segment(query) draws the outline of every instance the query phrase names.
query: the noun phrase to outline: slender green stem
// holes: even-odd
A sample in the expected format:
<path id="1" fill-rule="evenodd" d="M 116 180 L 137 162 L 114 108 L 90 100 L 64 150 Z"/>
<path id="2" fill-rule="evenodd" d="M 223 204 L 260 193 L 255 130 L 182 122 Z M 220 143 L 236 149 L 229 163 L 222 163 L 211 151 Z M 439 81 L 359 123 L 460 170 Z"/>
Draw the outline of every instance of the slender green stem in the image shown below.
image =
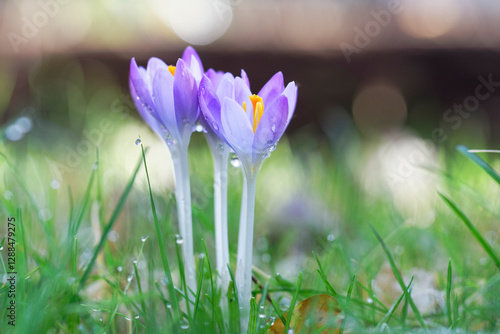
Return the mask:
<path id="1" fill-rule="evenodd" d="M 238 246 L 237 260 L 236 283 L 238 294 L 239 305 L 241 313 L 240 314 L 242 332 L 246 331 L 248 327 L 250 308 L 252 268 L 253 235 L 254 225 L 255 195 L 257 173 L 250 173 L 246 172 L 244 176 L 242 202 L 240 214 L 240 220 Z"/>
<path id="2" fill-rule="evenodd" d="M 191 198 L 189 174 L 188 159 L 188 142 L 183 145 L 178 145 L 170 150 L 174 166 L 176 185 L 175 192 L 178 216 L 179 224 L 179 231 L 183 240 L 182 245 L 182 249 L 187 285 L 187 289 L 192 291 L 192 295 L 189 291 L 185 291 L 186 296 L 194 295 L 197 289 L 195 273 L 194 251 L 193 242 L 192 216 L 191 207 Z"/>

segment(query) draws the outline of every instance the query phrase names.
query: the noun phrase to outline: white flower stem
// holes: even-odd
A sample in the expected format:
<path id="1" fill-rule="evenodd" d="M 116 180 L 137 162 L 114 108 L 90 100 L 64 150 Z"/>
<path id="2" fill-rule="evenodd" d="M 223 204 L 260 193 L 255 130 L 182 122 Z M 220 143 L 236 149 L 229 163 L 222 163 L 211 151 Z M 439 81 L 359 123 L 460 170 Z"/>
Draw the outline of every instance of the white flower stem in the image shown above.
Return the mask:
<path id="1" fill-rule="evenodd" d="M 240 321 L 242 333 L 246 333 L 248 327 L 250 307 L 252 276 L 252 262 L 253 240 L 255 202 L 255 194 L 257 173 L 246 172 L 244 168 L 244 174 L 242 200 L 240 215 L 239 237 L 238 242 L 237 267 L 235 280 L 238 294 L 238 299 L 240 310 Z"/>
<path id="2" fill-rule="evenodd" d="M 174 166 L 176 186 L 175 191 L 180 233 L 183 240 L 182 247 L 182 252 L 186 279 L 187 289 L 194 292 L 184 291 L 191 298 L 197 291 L 196 279 L 195 275 L 196 271 L 194 259 L 193 238 L 190 185 L 188 161 L 188 142 L 184 145 L 180 145 L 171 151 L 172 158 Z"/>
<path id="3" fill-rule="evenodd" d="M 228 288 L 230 275 L 227 267 L 229 263 L 228 230 L 227 207 L 228 161 L 230 150 L 228 146 L 223 144 L 217 146 L 213 151 L 214 159 L 214 202 L 215 224 L 216 261 L 216 267 L 220 276 L 219 285 L 221 289 L 222 299 L 223 304 L 226 301 L 225 297 Z"/>

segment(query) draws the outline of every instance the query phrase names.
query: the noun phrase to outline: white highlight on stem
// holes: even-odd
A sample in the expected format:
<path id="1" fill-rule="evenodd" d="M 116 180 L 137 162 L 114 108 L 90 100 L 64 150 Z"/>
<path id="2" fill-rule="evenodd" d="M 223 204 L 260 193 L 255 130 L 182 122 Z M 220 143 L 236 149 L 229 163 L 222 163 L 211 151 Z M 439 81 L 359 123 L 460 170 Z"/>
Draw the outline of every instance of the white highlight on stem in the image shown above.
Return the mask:
<path id="1" fill-rule="evenodd" d="M 235 278 L 238 295 L 238 299 L 240 310 L 240 316 L 241 332 L 244 333 L 247 331 L 249 320 L 252 277 L 252 263 L 253 241 L 254 224 L 255 198 L 256 182 L 258 170 L 249 171 L 243 168 L 244 173 L 242 200 L 240 215 L 240 220 L 238 244 L 237 263 L 236 277 Z"/>
<path id="2" fill-rule="evenodd" d="M 212 148 L 214 163 L 214 204 L 216 259 L 216 269 L 220 276 L 218 283 L 221 290 L 223 307 L 223 311 L 226 311 L 227 301 L 225 297 L 228 289 L 230 277 L 229 272 L 227 267 L 230 262 L 229 256 L 228 237 L 227 199 L 228 169 L 228 162 L 230 151 L 229 146 L 218 139 L 218 143 Z"/>
<path id="3" fill-rule="evenodd" d="M 188 162 L 188 151 L 189 139 L 182 144 L 172 144 L 170 150 L 174 167 L 176 185 L 175 192 L 180 234 L 183 239 L 181 246 L 183 258 L 185 273 L 187 289 L 193 292 L 185 291 L 187 296 L 192 296 L 197 292 L 196 275 L 196 270 L 194 258 L 192 221 L 191 202 L 191 197 Z"/>

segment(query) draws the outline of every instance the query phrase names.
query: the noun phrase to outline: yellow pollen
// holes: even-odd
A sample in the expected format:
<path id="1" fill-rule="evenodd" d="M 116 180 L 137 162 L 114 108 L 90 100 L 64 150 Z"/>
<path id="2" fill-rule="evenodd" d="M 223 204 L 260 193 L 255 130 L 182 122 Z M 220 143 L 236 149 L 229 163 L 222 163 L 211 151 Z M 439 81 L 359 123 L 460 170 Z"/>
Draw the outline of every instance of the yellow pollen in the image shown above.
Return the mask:
<path id="1" fill-rule="evenodd" d="M 175 75 L 176 67 L 171 65 L 169 67 L 168 65 L 168 70 L 173 76 Z"/>
<path id="2" fill-rule="evenodd" d="M 253 94 L 255 95 L 249 96 L 249 97 L 253 105 L 253 131 L 255 134 L 258 125 L 262 116 L 264 111 L 264 107 L 263 100 L 260 96 Z M 247 111 L 246 106 L 246 102 L 243 102 L 242 106 L 245 111 L 246 113 Z"/>

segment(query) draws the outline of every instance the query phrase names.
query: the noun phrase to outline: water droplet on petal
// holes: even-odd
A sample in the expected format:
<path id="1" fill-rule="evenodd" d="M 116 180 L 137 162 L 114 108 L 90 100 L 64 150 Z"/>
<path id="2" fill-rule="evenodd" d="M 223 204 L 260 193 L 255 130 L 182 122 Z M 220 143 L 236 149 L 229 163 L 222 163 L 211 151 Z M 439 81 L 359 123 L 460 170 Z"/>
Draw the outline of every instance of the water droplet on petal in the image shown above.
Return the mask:
<path id="1" fill-rule="evenodd" d="M 148 235 L 144 235 L 141 237 L 141 241 L 144 242 L 150 237 Z"/>
<path id="2" fill-rule="evenodd" d="M 231 158 L 230 162 L 233 167 L 237 168 L 241 167 L 241 162 L 237 156 L 235 155 L 234 154 Z"/>
<path id="3" fill-rule="evenodd" d="M 276 130 L 276 126 L 274 123 L 271 128 L 271 129 L 274 134 Z"/>
<path id="4" fill-rule="evenodd" d="M 204 128 L 201 124 L 197 123 L 195 127 L 196 132 L 199 132 L 200 133 L 204 131 Z"/>
<path id="5" fill-rule="evenodd" d="M 179 244 L 183 244 L 184 242 L 184 241 L 183 237 L 179 234 L 178 234 L 174 237 L 176 237 L 176 243 Z"/>
<path id="6" fill-rule="evenodd" d="M 269 149 L 269 152 L 273 152 L 276 148 L 276 145 L 272 145 Z"/>
<path id="7" fill-rule="evenodd" d="M 213 122 L 212 125 L 212 129 L 213 127 L 214 131 L 218 131 L 219 128 L 216 122 Z"/>
<path id="8" fill-rule="evenodd" d="M 141 138 L 140 137 L 136 139 L 135 143 L 136 145 L 140 145 L 142 142 Z"/>

